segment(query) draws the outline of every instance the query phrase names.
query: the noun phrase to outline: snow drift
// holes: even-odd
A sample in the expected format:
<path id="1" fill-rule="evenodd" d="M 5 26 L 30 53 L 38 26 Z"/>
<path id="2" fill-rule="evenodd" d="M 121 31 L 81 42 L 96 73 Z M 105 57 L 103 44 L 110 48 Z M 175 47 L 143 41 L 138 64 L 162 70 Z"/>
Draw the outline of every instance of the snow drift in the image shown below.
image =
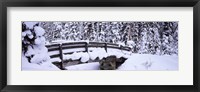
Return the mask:
<path id="1" fill-rule="evenodd" d="M 167 56 L 169 55 L 161 56 L 157 55 L 143 54 L 133 54 L 116 70 L 134 70 L 143 71 L 154 70 L 158 71 L 169 70 L 178 70 L 178 56 Z M 70 66 L 66 67 L 66 69 L 71 70 L 99 70 L 99 63 L 97 62 L 92 63 L 82 64 Z"/>

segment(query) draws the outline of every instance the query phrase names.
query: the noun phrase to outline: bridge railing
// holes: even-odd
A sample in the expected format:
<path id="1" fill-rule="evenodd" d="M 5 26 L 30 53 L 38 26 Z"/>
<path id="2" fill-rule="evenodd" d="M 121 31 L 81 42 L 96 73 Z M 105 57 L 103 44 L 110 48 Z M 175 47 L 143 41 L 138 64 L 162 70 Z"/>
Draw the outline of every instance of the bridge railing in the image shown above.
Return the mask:
<path id="1" fill-rule="evenodd" d="M 60 58 L 61 62 L 63 61 L 63 54 L 71 54 L 77 51 L 88 52 L 89 50 L 89 48 L 104 48 L 106 52 L 107 52 L 109 48 L 114 49 L 122 50 L 127 51 L 131 51 L 131 48 L 126 46 L 122 46 L 117 44 L 110 43 L 94 42 L 70 42 L 66 43 L 56 44 L 46 45 L 47 49 L 48 47 L 48 52 L 51 58 Z"/>

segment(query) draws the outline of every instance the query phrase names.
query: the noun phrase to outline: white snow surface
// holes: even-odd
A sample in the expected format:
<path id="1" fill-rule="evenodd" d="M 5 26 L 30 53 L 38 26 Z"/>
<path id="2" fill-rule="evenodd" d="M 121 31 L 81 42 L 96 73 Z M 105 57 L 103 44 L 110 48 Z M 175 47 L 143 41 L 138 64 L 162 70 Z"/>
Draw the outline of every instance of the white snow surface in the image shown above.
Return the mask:
<path id="1" fill-rule="evenodd" d="M 33 45 L 33 50 L 31 51 L 34 51 L 34 55 L 32 59 L 31 58 L 31 63 L 41 63 L 45 61 L 48 61 L 50 58 L 47 53 L 48 51 L 46 47 L 41 45 L 37 46 L 39 45 Z"/>
<path id="2" fill-rule="evenodd" d="M 119 66 L 117 70 L 129 70 L 144 71 L 153 70 L 157 71 L 172 70 L 178 70 L 178 56 L 161 56 L 157 55 L 143 54 L 132 54 L 120 67 Z M 65 68 L 69 70 L 99 70 L 99 62 L 95 62 L 93 63 L 88 63 L 76 65 L 74 65 L 66 67 Z"/>
<path id="3" fill-rule="evenodd" d="M 51 57 L 50 62 L 61 62 L 61 59 L 59 58 L 52 58 Z"/>
<path id="4" fill-rule="evenodd" d="M 70 70 L 99 70 L 99 62 L 92 62 L 94 63 L 80 64 L 71 66 L 65 67 L 65 69 Z"/>
<path id="5" fill-rule="evenodd" d="M 42 27 L 38 26 L 35 26 L 34 29 L 36 36 L 43 36 L 45 32 L 45 31 Z"/>
<path id="6" fill-rule="evenodd" d="M 30 46 L 28 46 L 28 49 L 26 53 L 25 52 L 25 56 L 30 56 L 35 54 L 35 53 L 34 49 Z"/>
<path id="7" fill-rule="evenodd" d="M 21 33 L 23 34 L 26 33 L 24 34 L 28 35 L 32 34 L 30 30 L 26 30 L 26 31 Z"/>
<path id="8" fill-rule="evenodd" d="M 133 54 L 117 69 L 120 70 L 178 70 L 178 56 L 166 56 L 168 55 L 162 56 L 157 55 L 143 54 Z"/>
<path id="9" fill-rule="evenodd" d="M 90 47 L 89 52 L 74 52 L 73 54 L 69 54 L 63 55 L 63 58 L 64 60 L 69 59 L 74 60 L 81 59 L 81 62 L 86 62 L 90 59 L 95 60 L 97 58 L 102 59 L 107 57 L 108 56 L 114 55 L 118 57 L 117 58 L 123 57 L 127 57 L 126 58 L 130 56 L 131 55 L 127 55 L 123 53 L 122 54 L 120 50 L 114 50 L 110 49 L 107 54 L 107 52 L 106 52 L 104 48 L 91 48 Z"/>
<path id="10" fill-rule="evenodd" d="M 74 42 L 72 43 L 76 42 L 74 43 L 79 42 L 85 42 L 89 43 L 89 40 L 80 40 L 76 41 L 72 40 L 65 40 L 59 39 L 61 40 L 56 40 L 51 42 L 51 43 L 45 45 L 54 44 L 56 44 L 61 43 L 59 44 L 63 43 L 67 43 Z"/>
<path id="11" fill-rule="evenodd" d="M 45 39 L 42 35 L 41 37 L 37 37 L 35 40 L 35 44 L 38 45 L 45 45 Z"/>
<path id="12" fill-rule="evenodd" d="M 101 59 L 108 56 L 108 52 L 107 54 L 105 50 L 103 49 L 105 48 L 94 48 L 92 49 L 93 48 L 89 49 L 93 51 L 89 52 L 88 52 L 91 59 L 93 60 L 97 58 L 97 56 L 100 60 Z"/>
<path id="13" fill-rule="evenodd" d="M 26 36 L 26 32 L 22 32 L 22 37 L 25 37 Z"/>
<path id="14" fill-rule="evenodd" d="M 49 56 L 57 54 L 59 54 L 59 51 L 52 51 L 48 52 L 48 54 Z"/>
<path id="15" fill-rule="evenodd" d="M 54 65 L 49 61 L 44 62 L 40 64 L 33 63 L 29 63 L 26 57 L 25 59 L 25 56 L 22 56 L 22 70 L 61 70 L 59 68 Z"/>
<path id="16" fill-rule="evenodd" d="M 83 53 L 81 58 L 81 62 L 87 62 L 90 58 L 88 54 L 89 53 Z"/>
<path id="17" fill-rule="evenodd" d="M 33 29 L 33 26 L 39 22 L 24 22 L 29 29 Z"/>

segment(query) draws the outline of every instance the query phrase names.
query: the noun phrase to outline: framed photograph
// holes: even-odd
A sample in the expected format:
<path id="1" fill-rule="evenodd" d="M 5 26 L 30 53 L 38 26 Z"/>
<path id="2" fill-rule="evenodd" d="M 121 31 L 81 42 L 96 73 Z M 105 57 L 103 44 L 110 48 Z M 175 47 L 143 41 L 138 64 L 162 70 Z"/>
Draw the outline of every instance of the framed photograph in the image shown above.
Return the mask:
<path id="1" fill-rule="evenodd" d="M 103 0 L 99 1 L 89 0 L 49 0 L 45 1 L 41 0 L 28 1 L 20 0 L 7 0 L 0 3 L 1 9 L 0 14 L 2 15 L 0 23 L 1 33 L 1 56 L 1 69 L 1 91 L 18 91 L 22 92 L 31 91 L 78 91 L 136 91 L 145 92 L 149 91 L 174 92 L 184 92 L 199 91 L 199 49 L 199 36 L 199 18 L 200 4 L 199 0 L 123 0 Z"/>

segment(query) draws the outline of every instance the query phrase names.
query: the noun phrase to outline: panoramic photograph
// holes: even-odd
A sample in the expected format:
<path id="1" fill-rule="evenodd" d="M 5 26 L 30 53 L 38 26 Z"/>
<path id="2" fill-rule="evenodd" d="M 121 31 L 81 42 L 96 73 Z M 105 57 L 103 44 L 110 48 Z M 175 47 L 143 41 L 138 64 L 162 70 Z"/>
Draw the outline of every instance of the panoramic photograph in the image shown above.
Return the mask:
<path id="1" fill-rule="evenodd" d="M 74 71 L 97 70 L 102 70 L 135 71 L 178 71 L 178 35 L 179 21 L 22 21 L 21 23 L 22 27 L 22 31 L 21 35 L 22 39 L 22 52 L 21 71 L 37 71 L 39 70 L 44 71 Z"/>

